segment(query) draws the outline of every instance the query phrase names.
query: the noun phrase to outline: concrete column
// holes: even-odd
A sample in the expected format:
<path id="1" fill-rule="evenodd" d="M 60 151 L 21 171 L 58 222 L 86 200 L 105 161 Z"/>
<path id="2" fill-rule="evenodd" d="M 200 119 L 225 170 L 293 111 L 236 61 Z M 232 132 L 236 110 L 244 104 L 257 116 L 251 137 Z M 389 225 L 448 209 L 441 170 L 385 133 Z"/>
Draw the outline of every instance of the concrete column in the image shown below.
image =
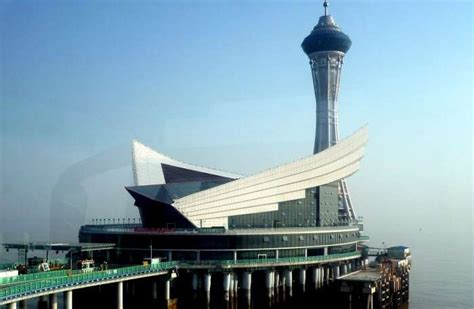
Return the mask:
<path id="1" fill-rule="evenodd" d="M 285 269 L 283 272 L 284 279 L 285 283 L 285 288 L 286 286 L 289 295 L 291 296 L 292 294 L 292 280 L 293 282 L 292 275 L 292 271 L 288 269 Z"/>
<path id="2" fill-rule="evenodd" d="M 348 266 L 349 265 L 345 264 L 343 266 L 343 273 L 344 275 L 348 273 Z"/>
<path id="3" fill-rule="evenodd" d="M 316 280 L 315 285 L 316 289 L 320 288 L 322 284 L 322 274 L 323 276 L 322 268 L 320 267 L 316 267 Z"/>
<path id="4" fill-rule="evenodd" d="M 231 298 L 235 297 L 234 296 L 234 280 L 235 276 L 232 272 L 230 275 L 229 292 L 230 299 Z"/>
<path id="5" fill-rule="evenodd" d="M 48 308 L 48 306 L 47 297 L 45 295 L 38 297 L 38 302 L 37 306 L 39 309 Z"/>
<path id="6" fill-rule="evenodd" d="M 322 267 L 321 270 L 321 287 L 322 287 L 327 284 L 329 275 L 330 275 L 329 273 L 329 269 L 324 267 Z"/>
<path id="7" fill-rule="evenodd" d="M 199 280 L 198 275 L 195 271 L 192 275 L 192 289 L 195 293 L 198 289 L 199 285 Z"/>
<path id="8" fill-rule="evenodd" d="M 320 270 L 316 267 L 313 267 L 311 271 L 311 277 L 313 285 L 313 286 L 316 290 L 318 287 L 318 270 Z"/>
<path id="9" fill-rule="evenodd" d="M 49 308 L 52 309 L 58 309 L 58 306 L 57 295 L 55 292 L 54 294 L 50 294 L 49 297 Z"/>
<path id="10" fill-rule="evenodd" d="M 234 263 L 238 262 L 237 261 L 237 251 L 234 251 L 233 254 Z"/>
<path id="11" fill-rule="evenodd" d="M 155 280 L 152 284 L 152 296 L 153 300 L 157 300 L 158 298 L 158 287 L 157 287 L 158 285 L 156 281 Z"/>
<path id="12" fill-rule="evenodd" d="M 17 302 L 13 302 L 13 303 L 8 304 L 8 309 L 17 309 Z"/>
<path id="13" fill-rule="evenodd" d="M 233 283 L 234 297 L 237 297 L 238 289 L 238 277 L 236 273 L 235 273 L 233 277 L 234 278 Z"/>
<path id="14" fill-rule="evenodd" d="M 300 269 L 299 270 L 299 283 L 304 294 L 305 291 L 306 283 L 306 269 L 302 268 Z"/>
<path id="15" fill-rule="evenodd" d="M 277 293 L 280 285 L 280 275 L 278 271 L 276 269 L 274 272 L 274 286 L 276 290 Z"/>
<path id="16" fill-rule="evenodd" d="M 208 299 L 210 298 L 211 282 L 211 274 L 207 273 L 205 274 L 204 275 L 204 290 Z"/>
<path id="17" fill-rule="evenodd" d="M 306 247 L 304 250 L 304 257 L 307 258 L 308 256 L 308 251 Z"/>
<path id="18" fill-rule="evenodd" d="M 121 281 L 117 283 L 117 309 L 123 309 L 123 281 Z"/>
<path id="19" fill-rule="evenodd" d="M 169 279 L 165 281 L 165 299 L 167 302 L 170 298 L 170 281 Z"/>
<path id="20" fill-rule="evenodd" d="M 328 247 L 324 247 L 323 252 L 324 252 L 324 256 L 327 256 L 328 254 Z"/>
<path id="21" fill-rule="evenodd" d="M 335 279 L 340 276 L 340 271 L 339 266 L 335 265 L 333 268 L 333 279 Z"/>
<path id="22" fill-rule="evenodd" d="M 172 251 L 168 251 L 168 261 L 172 261 Z"/>
<path id="23" fill-rule="evenodd" d="M 275 251 L 275 258 L 278 262 L 279 256 L 279 251 L 277 248 Z"/>
<path id="24" fill-rule="evenodd" d="M 73 307 L 73 291 L 71 290 L 64 292 L 65 299 L 64 304 L 66 309 L 72 309 Z"/>
<path id="25" fill-rule="evenodd" d="M 229 299 L 230 295 L 231 276 L 231 274 L 229 273 L 224 273 L 223 276 L 223 283 L 224 297 L 227 301 Z"/>
<path id="26" fill-rule="evenodd" d="M 267 290 L 268 296 L 271 297 L 273 293 L 272 292 L 274 285 L 274 272 L 271 270 L 267 270 L 265 274 L 265 286 Z"/>
<path id="27" fill-rule="evenodd" d="M 242 275 L 242 286 L 241 286 L 245 297 L 250 300 L 251 294 L 252 277 L 252 273 L 247 271 L 244 271 Z"/>

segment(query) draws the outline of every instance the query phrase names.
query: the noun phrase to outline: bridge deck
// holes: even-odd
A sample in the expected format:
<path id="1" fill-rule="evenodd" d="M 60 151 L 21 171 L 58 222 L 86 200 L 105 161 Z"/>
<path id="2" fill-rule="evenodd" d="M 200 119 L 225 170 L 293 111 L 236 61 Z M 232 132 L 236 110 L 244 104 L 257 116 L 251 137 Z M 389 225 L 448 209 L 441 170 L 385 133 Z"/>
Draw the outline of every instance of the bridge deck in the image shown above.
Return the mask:
<path id="1" fill-rule="evenodd" d="M 171 269 L 177 267 L 187 269 L 203 269 L 216 270 L 240 268 L 290 267 L 294 266 L 307 265 L 340 261 L 358 258 L 361 256 L 360 252 L 354 250 L 354 252 L 335 254 L 323 256 L 314 256 L 306 257 L 255 259 L 248 260 L 190 261 L 177 261 L 163 262 L 157 265 L 139 266 L 134 266 L 83 273 L 79 271 L 72 273 L 66 270 L 40 273 L 28 275 L 22 275 L 5 281 L 3 285 L 0 284 L 0 305 L 34 297 L 55 293 L 63 291 L 116 282 L 166 274 Z"/>

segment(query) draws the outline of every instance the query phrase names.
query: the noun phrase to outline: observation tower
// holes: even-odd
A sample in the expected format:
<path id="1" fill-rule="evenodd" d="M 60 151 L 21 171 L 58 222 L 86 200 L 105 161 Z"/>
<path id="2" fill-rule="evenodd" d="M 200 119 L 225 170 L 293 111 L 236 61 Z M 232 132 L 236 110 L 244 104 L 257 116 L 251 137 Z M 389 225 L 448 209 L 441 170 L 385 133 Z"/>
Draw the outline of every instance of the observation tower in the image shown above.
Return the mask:
<path id="1" fill-rule="evenodd" d="M 309 58 L 316 100 L 316 130 L 314 150 L 314 154 L 318 153 L 338 143 L 339 139 L 338 124 L 338 97 L 341 73 L 344 56 L 350 48 L 352 43 L 348 35 L 341 31 L 335 22 L 334 18 L 328 14 L 328 2 L 324 0 L 324 15 L 319 18 L 319 22 L 301 44 L 302 48 Z M 352 205 L 345 179 L 341 179 L 338 184 L 339 190 L 339 203 L 340 217 L 344 219 L 356 219 L 355 211 Z"/>

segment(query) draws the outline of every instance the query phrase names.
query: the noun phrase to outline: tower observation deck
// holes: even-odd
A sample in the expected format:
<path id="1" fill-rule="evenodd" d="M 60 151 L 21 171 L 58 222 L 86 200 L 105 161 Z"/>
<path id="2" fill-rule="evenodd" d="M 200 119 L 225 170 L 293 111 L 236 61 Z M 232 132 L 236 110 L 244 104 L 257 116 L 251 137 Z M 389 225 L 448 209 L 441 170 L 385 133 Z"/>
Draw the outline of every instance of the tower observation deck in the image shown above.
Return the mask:
<path id="1" fill-rule="evenodd" d="M 319 18 L 319 22 L 301 44 L 302 48 L 309 58 L 316 100 L 316 130 L 314 150 L 314 154 L 318 153 L 338 143 L 339 139 L 338 124 L 338 96 L 343 59 L 345 55 L 350 48 L 352 43 L 349 37 L 337 26 L 333 17 L 327 13 L 328 6 L 328 2 L 324 0 L 324 15 Z M 352 205 L 345 179 L 339 180 L 339 208 L 341 209 L 342 217 L 349 219 L 355 219 L 356 215 Z"/>

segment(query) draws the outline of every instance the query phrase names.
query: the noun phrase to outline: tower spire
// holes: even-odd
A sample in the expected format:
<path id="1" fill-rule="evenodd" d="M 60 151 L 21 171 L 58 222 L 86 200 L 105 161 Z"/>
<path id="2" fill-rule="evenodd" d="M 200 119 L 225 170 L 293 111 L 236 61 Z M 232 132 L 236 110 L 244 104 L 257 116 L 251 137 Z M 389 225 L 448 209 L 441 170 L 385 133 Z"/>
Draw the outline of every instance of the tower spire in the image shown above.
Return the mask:
<path id="1" fill-rule="evenodd" d="M 323 4 L 324 10 L 324 16 L 327 16 L 327 12 L 329 4 L 327 0 L 325 0 Z"/>

